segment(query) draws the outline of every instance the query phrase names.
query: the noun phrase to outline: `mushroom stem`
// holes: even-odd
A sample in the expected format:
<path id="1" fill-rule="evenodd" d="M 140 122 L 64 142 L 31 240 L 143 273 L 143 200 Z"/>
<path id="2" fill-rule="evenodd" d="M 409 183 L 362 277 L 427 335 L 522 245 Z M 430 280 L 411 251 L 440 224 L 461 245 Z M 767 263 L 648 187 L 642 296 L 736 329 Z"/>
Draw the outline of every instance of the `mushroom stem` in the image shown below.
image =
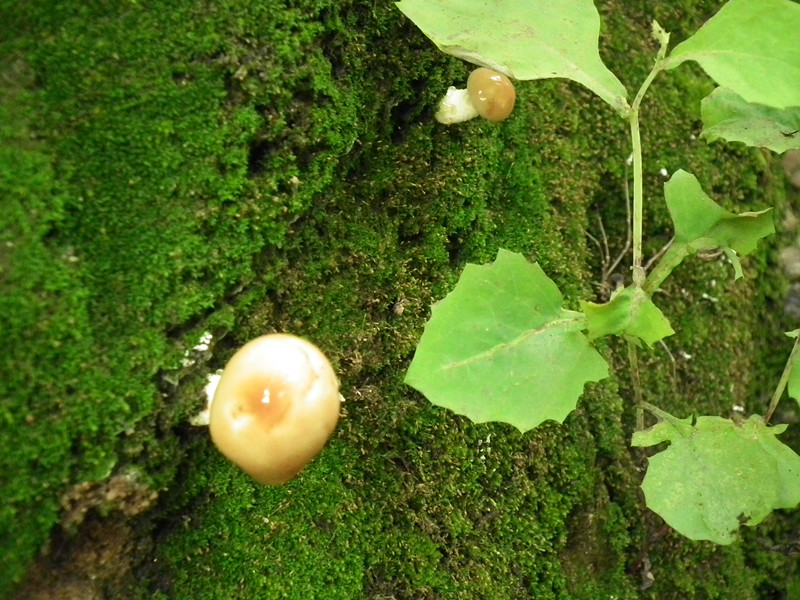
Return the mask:
<path id="1" fill-rule="evenodd" d="M 472 103 L 467 89 L 459 89 L 450 86 L 445 95 L 440 102 L 438 109 L 435 115 L 436 120 L 447 125 L 466 121 L 478 116 L 478 111 Z"/>

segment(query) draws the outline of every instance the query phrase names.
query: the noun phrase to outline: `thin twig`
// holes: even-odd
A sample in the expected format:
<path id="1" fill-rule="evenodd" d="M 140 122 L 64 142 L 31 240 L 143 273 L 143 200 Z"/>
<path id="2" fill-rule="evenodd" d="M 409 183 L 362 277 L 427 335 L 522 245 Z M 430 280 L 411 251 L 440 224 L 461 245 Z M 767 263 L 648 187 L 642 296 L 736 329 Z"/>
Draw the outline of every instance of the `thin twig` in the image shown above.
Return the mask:
<path id="1" fill-rule="evenodd" d="M 653 264 L 661 258 L 667 251 L 671 246 L 675 239 L 674 235 L 656 254 L 652 256 L 644 266 L 645 272 L 649 271 Z"/>
<path id="2" fill-rule="evenodd" d="M 665 343 L 663 339 L 658 341 L 668 355 L 671 361 L 672 365 L 673 389 L 677 392 L 677 362 L 666 343 Z"/>
<path id="3" fill-rule="evenodd" d="M 611 265 L 609 269 L 609 274 L 616 270 L 620 263 L 628 253 L 631 247 L 632 241 L 631 203 L 629 184 L 629 178 L 628 165 L 626 161 L 625 166 L 625 171 L 623 184 L 626 207 L 626 240 L 622 250 L 615 260 Z"/>

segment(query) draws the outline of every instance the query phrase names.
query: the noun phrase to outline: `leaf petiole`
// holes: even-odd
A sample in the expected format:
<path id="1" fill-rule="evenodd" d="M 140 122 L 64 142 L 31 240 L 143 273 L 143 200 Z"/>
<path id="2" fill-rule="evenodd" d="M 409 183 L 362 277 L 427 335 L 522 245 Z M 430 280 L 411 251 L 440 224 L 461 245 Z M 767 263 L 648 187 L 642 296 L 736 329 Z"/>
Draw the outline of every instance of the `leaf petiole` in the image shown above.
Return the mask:
<path id="1" fill-rule="evenodd" d="M 639 408 L 646 410 L 656 417 L 660 421 L 666 421 L 671 422 L 677 419 L 672 415 L 661 409 L 656 406 L 642 400 L 640 400 L 638 404 Z"/>
<path id="2" fill-rule="evenodd" d="M 656 291 L 673 270 L 689 255 L 687 245 L 683 243 L 676 244 L 674 237 L 661 258 L 653 269 L 648 275 L 644 284 L 644 290 L 648 295 L 652 295 Z"/>

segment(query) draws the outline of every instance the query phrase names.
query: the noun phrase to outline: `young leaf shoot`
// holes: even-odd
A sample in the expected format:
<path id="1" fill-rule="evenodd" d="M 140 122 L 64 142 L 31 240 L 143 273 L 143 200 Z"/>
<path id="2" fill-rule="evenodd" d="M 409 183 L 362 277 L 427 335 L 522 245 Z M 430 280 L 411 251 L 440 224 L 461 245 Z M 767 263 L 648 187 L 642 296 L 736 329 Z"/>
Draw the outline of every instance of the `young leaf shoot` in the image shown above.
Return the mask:
<path id="1" fill-rule="evenodd" d="M 665 199 L 675 227 L 675 239 L 648 278 L 645 288 L 650 294 L 657 289 L 666 277 L 685 257 L 705 249 L 722 248 L 733 265 L 736 279 L 743 276 L 739 256 L 750 254 L 756 249 L 758 240 L 774 233 L 774 225 L 771 209 L 735 214 L 725 210 L 704 193 L 695 176 L 679 169 L 665 184 Z"/>

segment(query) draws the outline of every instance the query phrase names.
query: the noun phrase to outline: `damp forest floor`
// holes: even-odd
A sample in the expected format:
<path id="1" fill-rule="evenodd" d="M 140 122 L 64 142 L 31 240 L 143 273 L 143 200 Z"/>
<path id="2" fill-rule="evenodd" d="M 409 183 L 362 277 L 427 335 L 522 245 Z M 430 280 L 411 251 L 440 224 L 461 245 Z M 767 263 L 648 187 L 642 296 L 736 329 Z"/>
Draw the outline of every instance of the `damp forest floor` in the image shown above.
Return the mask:
<path id="1" fill-rule="evenodd" d="M 584 89 L 564 81 L 521 82 L 514 116 L 502 125 L 474 121 L 448 129 L 433 122 L 434 105 L 447 87 L 465 80 L 468 66 L 439 52 L 386 0 L 76 2 L 0 1 L 0 515 L 0 597 L 22 598 L 563 599 L 800 599 L 796 512 L 778 513 L 725 548 L 681 539 L 644 508 L 639 486 L 647 456 L 628 447 L 634 419 L 629 378 L 622 347 L 606 345 L 616 376 L 589 387 L 564 425 L 552 422 L 524 435 L 504 424 L 475 424 L 434 406 L 401 382 L 432 304 L 451 289 L 465 263 L 491 262 L 500 246 L 535 259 L 560 287 L 571 309 L 582 298 L 602 298 L 613 278 L 602 276 L 604 254 L 591 240 L 607 236 L 612 257 L 625 245 L 626 125 Z M 665 171 L 691 170 L 716 200 L 739 212 L 775 206 L 779 234 L 745 261 L 745 279 L 733 283 L 731 267 L 718 259 L 683 264 L 657 300 L 679 332 L 641 357 L 646 397 L 676 415 L 763 412 L 791 345 L 781 332 L 793 328 L 783 310 L 787 289 L 776 255 L 782 242 L 797 235 L 785 221 L 790 198 L 774 159 L 756 150 L 699 142 L 699 101 L 713 85 L 689 66 L 657 80 L 643 109 L 647 250 L 650 256 L 671 238 L 669 219 L 660 197 Z M 225 460 L 190 418 L 203 407 L 205 382 L 245 340 L 276 330 L 312 339 L 331 357 L 347 398 L 334 439 L 302 475 L 282 488 L 259 487 Z M 601 55 L 632 91 L 647 74 L 656 49 L 647 32 L 654 17 L 680 41 L 719 8 L 712 1 L 603 1 L 597 4 L 603 21 Z M 800 436 L 790 428 L 783 440 L 800 449 Z M 798 419 L 790 406 L 778 416 L 787 423 Z"/>

